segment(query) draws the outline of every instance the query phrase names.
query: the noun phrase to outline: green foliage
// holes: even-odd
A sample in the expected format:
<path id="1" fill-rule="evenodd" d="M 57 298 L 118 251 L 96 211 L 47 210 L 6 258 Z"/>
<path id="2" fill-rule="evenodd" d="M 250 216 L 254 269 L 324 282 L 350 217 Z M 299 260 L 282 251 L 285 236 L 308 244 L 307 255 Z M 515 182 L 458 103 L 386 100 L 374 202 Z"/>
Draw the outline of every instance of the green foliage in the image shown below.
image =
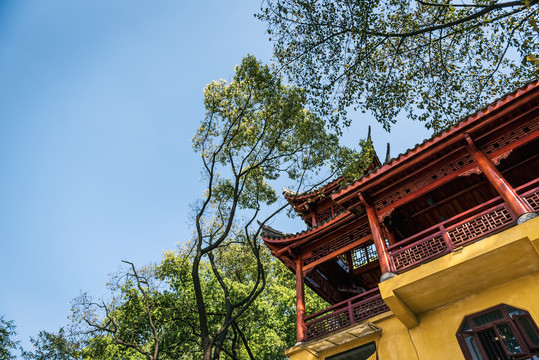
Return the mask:
<path id="1" fill-rule="evenodd" d="M 220 359 L 249 359 L 249 352 L 257 359 L 285 359 L 284 350 L 295 343 L 295 278 L 291 271 L 270 255 L 268 250 L 262 249 L 261 258 L 266 272 L 267 282 L 263 292 L 234 324 L 225 339 Z M 159 359 L 199 360 L 203 357 L 200 341 L 197 308 L 192 279 L 190 275 L 192 255 L 185 247 L 164 253 L 161 263 L 152 269 L 148 283 L 161 283 L 160 287 L 149 293 L 153 317 L 159 331 Z M 41 332 L 36 340 L 32 339 L 34 350 L 24 354 L 30 359 L 56 359 L 60 360 L 77 359 L 120 359 L 141 360 L 147 357 L 116 342 L 112 333 L 84 325 L 68 335 L 62 328 L 58 333 Z M 148 327 L 147 315 L 141 303 L 142 295 L 133 282 L 111 287 L 113 302 L 106 304 L 109 314 L 102 313 L 97 321 L 98 312 L 89 313 L 90 307 L 84 308 L 86 319 L 103 326 L 112 319 L 118 328 L 117 336 L 124 341 L 138 344 L 141 348 L 150 349 L 153 344 L 152 334 Z M 215 253 L 215 263 L 227 281 L 232 299 L 237 301 L 244 298 L 257 279 L 257 262 L 253 253 L 240 244 L 233 244 Z M 210 329 L 214 331 L 220 327 L 225 314 L 223 293 L 211 269 L 211 265 L 206 261 L 201 264 L 201 274 L 204 296 Z M 329 305 L 307 288 L 306 302 L 309 312 L 315 312 Z M 83 320 L 80 305 L 94 303 L 81 297 L 74 308 L 74 320 Z M 119 276 L 114 276 L 110 283 L 117 284 Z"/>
<path id="2" fill-rule="evenodd" d="M 45 331 L 41 331 L 36 338 L 30 338 L 30 341 L 33 346 L 33 351 L 22 351 L 22 356 L 27 360 L 48 360 L 52 359 L 57 360 L 69 360 L 82 359 L 80 348 L 81 344 L 67 333 L 62 327 L 57 333 L 52 333 Z"/>
<path id="3" fill-rule="evenodd" d="M 16 334 L 16 328 L 13 321 L 5 321 L 3 315 L 0 318 L 0 359 L 7 360 L 16 359 L 16 356 L 12 353 L 19 348 L 18 341 L 14 341 L 13 338 Z"/>
<path id="4" fill-rule="evenodd" d="M 337 135 L 326 132 L 324 121 L 305 109 L 306 97 L 305 91 L 299 88 L 282 84 L 280 79 L 268 65 L 263 65 L 251 56 L 247 56 L 236 69 L 234 77 L 230 83 L 224 80 L 210 84 L 204 89 L 206 115 L 193 139 L 193 149 L 201 155 L 205 166 L 203 172 L 205 179 L 213 179 L 206 193 L 214 206 L 222 206 L 236 199 L 240 208 L 247 209 L 257 208 L 261 203 L 272 204 L 277 200 L 277 195 L 269 183 L 284 174 L 291 180 L 297 181 L 308 171 L 319 168 L 328 162 L 338 145 Z M 240 182 L 238 190 L 236 180 Z"/>
<path id="5" fill-rule="evenodd" d="M 192 141 L 194 149 L 202 157 L 202 180 L 207 183 L 204 196 L 194 207 L 195 233 L 187 248 L 165 253 L 161 264 L 136 270 L 133 266 L 110 280 L 111 297 L 109 301 L 96 301 L 84 293 L 74 303 L 72 317 L 78 325 L 78 333 L 87 335 L 80 353 L 83 358 L 176 359 L 284 359 L 284 349 L 294 344 L 295 324 L 295 281 L 288 269 L 278 262 L 260 242 L 261 225 L 255 225 L 264 206 L 275 206 L 267 217 L 262 217 L 264 224 L 288 205 L 276 204 L 278 197 L 272 184 L 282 175 L 298 184 L 298 190 L 309 190 L 330 178 L 342 174 L 349 180 L 359 176 L 372 160 L 373 149 L 370 141 L 359 142 L 364 148 L 359 152 L 339 147 L 337 134 L 329 131 L 324 120 L 304 108 L 307 98 L 304 90 L 284 84 L 272 69 L 248 55 L 237 68 L 231 81 L 212 82 L 204 90 L 206 115 Z M 307 290 L 307 305 L 315 310 L 325 307 L 325 303 Z"/>
<path id="6" fill-rule="evenodd" d="M 258 62 L 253 56 L 247 56 L 237 68 L 231 82 L 223 81 L 210 83 L 204 90 L 206 115 L 193 139 L 194 150 L 200 154 L 203 164 L 203 178 L 207 186 L 204 198 L 197 204 L 195 218 L 196 232 L 193 241 L 193 256 L 190 269 L 197 315 L 193 327 L 200 329 L 200 342 L 204 351 L 202 356 L 205 360 L 218 359 L 223 352 L 231 358 L 255 358 L 255 353 L 266 351 L 248 343 L 243 327 L 258 324 L 259 316 L 245 322 L 270 280 L 266 273 L 259 238 L 261 227 L 256 225 L 255 219 L 262 217 L 264 224 L 288 205 L 277 204 L 266 218 L 260 215 L 262 207 L 275 204 L 278 199 L 273 183 L 282 175 L 297 184 L 298 191 L 310 190 L 345 170 L 344 162 L 349 162 L 357 154 L 340 148 L 337 134 L 329 131 L 324 120 L 305 108 L 307 99 L 305 90 L 284 84 L 273 68 Z M 240 267 L 227 268 L 227 256 L 245 260 Z M 341 162 L 343 166 L 329 167 L 343 153 L 349 157 Z M 328 169 L 334 170 L 325 177 L 319 175 Z M 245 352 L 239 357 L 240 348 L 242 343 Z"/>
<path id="7" fill-rule="evenodd" d="M 268 33 L 274 44 L 274 54 L 292 81 L 308 90 L 311 103 L 320 114 L 331 117 L 334 125 L 344 118 L 350 107 L 372 112 L 388 131 L 401 110 L 414 120 L 425 121 L 428 128 L 438 130 L 458 120 L 467 113 L 534 78 L 539 74 L 539 38 L 537 12 L 539 6 L 537 0 L 499 2 L 490 0 L 451 1 L 443 0 L 268 0 L 258 17 L 268 23 Z"/>
<path id="8" fill-rule="evenodd" d="M 252 353 L 256 359 L 285 359 L 284 350 L 295 343 L 295 276 L 277 260 L 271 256 L 265 248 L 261 252 L 261 258 L 266 272 L 267 282 L 264 290 L 253 303 L 235 323 L 226 337 L 221 358 L 226 359 L 234 358 L 230 354 L 240 359 L 248 359 L 248 350 Z M 178 252 L 166 252 L 159 268 L 160 277 L 169 284 L 170 290 L 166 293 L 174 299 L 173 303 L 180 305 L 170 316 L 182 320 L 168 325 L 183 329 L 180 336 L 170 340 L 170 344 L 174 344 L 173 348 L 167 348 L 163 345 L 162 353 L 171 358 L 181 353 L 187 359 L 201 359 L 200 345 L 197 335 L 198 318 L 192 283 L 189 273 L 189 254 L 181 248 Z M 253 253 L 240 244 L 232 244 L 215 253 L 215 262 L 227 283 L 232 301 L 244 299 L 256 281 L 257 273 L 257 262 Z M 225 301 L 223 293 L 208 263 L 204 262 L 201 266 L 201 272 L 206 310 L 209 317 L 209 327 L 214 331 L 220 327 L 225 316 Z M 312 291 L 306 290 L 308 310 L 313 312 L 329 306 Z"/>
<path id="9" fill-rule="evenodd" d="M 344 147 L 339 147 L 339 152 L 335 159 L 336 161 L 331 165 L 334 167 L 340 169 L 340 174 L 343 179 L 342 185 L 344 186 L 354 180 L 361 178 L 368 167 L 372 163 L 375 153 L 372 140 L 368 139 L 360 139 L 359 144 L 359 153 L 357 150 Z"/>

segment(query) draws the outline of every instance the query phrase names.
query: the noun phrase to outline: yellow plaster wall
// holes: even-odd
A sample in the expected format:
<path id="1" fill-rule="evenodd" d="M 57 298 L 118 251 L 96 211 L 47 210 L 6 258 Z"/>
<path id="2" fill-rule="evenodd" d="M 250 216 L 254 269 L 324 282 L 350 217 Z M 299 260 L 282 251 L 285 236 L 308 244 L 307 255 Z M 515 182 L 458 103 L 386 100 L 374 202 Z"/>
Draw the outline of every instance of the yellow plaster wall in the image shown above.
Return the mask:
<path id="1" fill-rule="evenodd" d="M 383 329 L 382 335 L 371 335 L 322 352 L 317 356 L 304 349 L 300 349 L 288 354 L 290 360 L 322 360 L 333 355 L 338 354 L 375 340 L 380 360 L 425 360 L 440 359 L 463 360 L 462 352 L 456 338 L 456 333 L 462 322 L 464 316 L 472 314 L 503 303 L 529 311 L 534 320 L 539 324 L 539 273 L 534 273 L 470 296 L 460 300 L 419 315 L 419 325 L 411 329 L 407 329 L 396 317 L 391 316 L 374 323 Z"/>
<path id="2" fill-rule="evenodd" d="M 456 338 L 456 334 L 462 322 L 464 317 L 503 303 L 527 310 L 535 321 L 539 324 L 539 273 L 534 273 L 484 291 L 425 313 L 419 316 L 419 326 L 410 329 L 410 334 L 418 353 L 420 359 L 465 359 Z"/>
<path id="3" fill-rule="evenodd" d="M 322 352 L 317 356 L 304 349 L 296 349 L 287 353 L 291 360 L 312 360 L 323 359 L 370 342 L 376 342 L 380 360 L 425 360 L 440 359 L 463 360 L 464 357 L 456 338 L 456 334 L 465 316 L 484 310 L 502 303 L 523 309 L 528 311 L 537 324 L 539 324 L 539 273 L 534 265 L 531 273 L 489 288 L 481 290 L 475 293 L 465 294 L 459 299 L 425 312 L 417 314 L 418 325 L 409 329 L 394 315 L 382 317 L 378 320 L 374 319 L 373 323 L 384 330 L 381 335 L 371 335 Z M 539 234 L 539 219 L 534 220 L 525 226 L 520 226 L 518 230 L 508 231 L 505 235 L 513 235 L 516 240 L 523 237 L 515 232 L 525 230 L 535 248 L 528 249 L 532 251 L 539 250 L 537 238 Z M 479 274 L 467 274 L 467 282 L 474 278 Z M 495 264 L 501 266 L 518 266 L 518 263 Z M 532 257 L 527 260 L 535 263 L 537 257 Z M 483 272 L 482 277 L 489 276 Z M 480 256 L 478 261 L 484 261 Z M 503 233 L 496 236 L 501 238 Z M 453 289 L 458 293 L 460 289 Z"/>

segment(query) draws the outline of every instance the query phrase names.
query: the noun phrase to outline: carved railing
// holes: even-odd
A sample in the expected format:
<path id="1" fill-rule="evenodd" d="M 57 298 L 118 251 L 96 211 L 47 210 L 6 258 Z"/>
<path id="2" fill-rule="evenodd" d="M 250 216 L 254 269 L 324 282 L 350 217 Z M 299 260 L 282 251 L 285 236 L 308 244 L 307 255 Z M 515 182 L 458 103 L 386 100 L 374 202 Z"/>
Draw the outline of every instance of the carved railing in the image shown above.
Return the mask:
<path id="1" fill-rule="evenodd" d="M 514 225 L 516 218 L 500 196 L 484 203 L 399 242 L 389 247 L 388 250 L 397 271 L 402 272 L 449 253 L 460 247 L 465 246 L 494 233 Z M 520 196 L 526 200 L 535 211 L 539 211 L 539 178 L 515 189 Z"/>
<path id="2" fill-rule="evenodd" d="M 305 318 L 306 332 L 308 340 L 313 339 L 346 327 L 356 323 L 358 323 L 390 310 L 382 299 L 378 288 L 376 288 L 339 303 Z"/>

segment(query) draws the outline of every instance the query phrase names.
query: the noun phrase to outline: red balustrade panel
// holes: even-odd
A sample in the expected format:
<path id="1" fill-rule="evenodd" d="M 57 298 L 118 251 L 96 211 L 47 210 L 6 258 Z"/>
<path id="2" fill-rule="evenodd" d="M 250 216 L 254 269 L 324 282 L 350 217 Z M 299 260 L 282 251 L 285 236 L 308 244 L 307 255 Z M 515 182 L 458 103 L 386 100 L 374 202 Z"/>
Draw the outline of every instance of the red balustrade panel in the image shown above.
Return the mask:
<path id="1" fill-rule="evenodd" d="M 539 191 L 536 191 L 523 197 L 526 199 L 526 200 L 535 211 L 539 211 Z"/>
<path id="2" fill-rule="evenodd" d="M 349 316 L 348 308 L 345 308 L 330 314 L 324 317 L 314 320 L 307 324 L 307 338 L 310 339 L 324 335 L 334 331 L 348 326 L 351 324 Z"/>
<path id="3" fill-rule="evenodd" d="M 377 288 L 359 295 L 346 301 L 340 303 L 318 313 L 306 317 L 307 338 L 308 340 L 322 336 L 349 326 L 355 323 L 359 323 L 382 313 L 389 311 L 389 309 L 382 299 L 378 289 Z M 349 316 L 353 316 L 352 320 Z"/>
<path id="4" fill-rule="evenodd" d="M 449 250 L 441 234 L 439 232 L 437 235 L 428 237 L 412 244 L 400 250 L 396 251 L 391 254 L 397 271 L 399 271 L 413 266 L 423 262 L 428 259 L 440 256 L 449 252 Z"/>
<path id="5" fill-rule="evenodd" d="M 482 146 L 481 147 L 483 151 L 487 154 L 489 154 L 500 148 L 504 147 L 518 140 L 527 136 L 534 131 L 539 130 L 539 123 L 534 118 L 534 120 L 524 124 L 517 128 L 511 131 L 506 133 Z"/>
<path id="6" fill-rule="evenodd" d="M 447 232 L 453 244 L 457 247 L 483 236 L 487 235 L 495 230 L 500 229 L 512 223 L 513 219 L 505 205 L 503 205 L 492 210 L 485 214 L 481 215 L 455 227 L 448 229 Z"/>
<path id="7" fill-rule="evenodd" d="M 361 322 L 368 319 L 385 312 L 389 311 L 389 307 L 385 303 L 380 296 L 372 298 L 367 301 L 358 303 L 352 306 L 353 310 L 354 320 L 357 323 Z"/>

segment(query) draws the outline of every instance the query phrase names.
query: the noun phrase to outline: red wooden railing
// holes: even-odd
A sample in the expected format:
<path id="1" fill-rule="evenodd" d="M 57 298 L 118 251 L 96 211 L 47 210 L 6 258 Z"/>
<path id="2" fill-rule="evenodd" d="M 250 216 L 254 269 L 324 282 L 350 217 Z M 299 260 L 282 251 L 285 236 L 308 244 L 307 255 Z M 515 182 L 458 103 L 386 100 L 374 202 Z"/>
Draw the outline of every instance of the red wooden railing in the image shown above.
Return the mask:
<path id="1" fill-rule="evenodd" d="M 305 318 L 307 340 L 313 339 L 373 317 L 384 312 L 389 311 L 389 309 L 382 299 L 378 287 L 334 305 L 330 307 Z"/>
<path id="2" fill-rule="evenodd" d="M 388 250 L 396 269 L 399 273 L 405 271 L 448 253 L 459 247 L 465 246 L 494 233 L 498 232 L 515 224 L 516 218 L 500 196 L 488 201 L 416 234 L 389 247 Z M 539 211 L 539 178 L 517 188 L 517 193 L 528 202 L 535 211 Z"/>

